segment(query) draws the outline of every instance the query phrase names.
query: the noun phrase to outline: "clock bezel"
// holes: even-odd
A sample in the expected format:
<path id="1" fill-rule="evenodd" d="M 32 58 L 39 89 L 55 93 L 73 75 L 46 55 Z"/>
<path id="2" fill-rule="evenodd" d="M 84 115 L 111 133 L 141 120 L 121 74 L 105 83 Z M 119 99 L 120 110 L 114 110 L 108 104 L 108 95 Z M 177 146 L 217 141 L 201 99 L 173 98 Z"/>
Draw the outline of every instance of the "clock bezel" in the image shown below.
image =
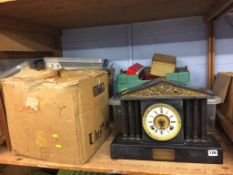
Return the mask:
<path id="1" fill-rule="evenodd" d="M 177 136 L 178 136 L 182 128 L 182 121 L 181 116 L 177 110 L 177 109 L 172 106 L 173 105 L 162 103 L 157 103 L 149 106 L 145 111 L 142 117 L 142 125 L 145 132 L 149 137 L 157 141 L 169 141 L 173 139 Z M 151 110 L 158 107 L 164 107 L 170 109 L 175 115 L 177 122 L 177 126 L 175 130 L 176 131 L 171 132 L 171 134 L 161 137 L 161 135 L 153 134 L 151 131 L 151 130 L 146 121 L 147 117 Z"/>

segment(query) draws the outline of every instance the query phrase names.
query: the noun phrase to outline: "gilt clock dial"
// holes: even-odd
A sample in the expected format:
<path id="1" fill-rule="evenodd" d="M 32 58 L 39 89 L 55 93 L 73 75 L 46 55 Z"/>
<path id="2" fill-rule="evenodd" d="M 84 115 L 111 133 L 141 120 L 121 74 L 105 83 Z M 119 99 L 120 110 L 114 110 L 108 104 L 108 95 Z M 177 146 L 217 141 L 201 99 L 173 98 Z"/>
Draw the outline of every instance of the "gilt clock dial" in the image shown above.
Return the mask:
<path id="1" fill-rule="evenodd" d="M 143 127 L 148 136 L 152 138 L 153 139 L 160 141 L 167 141 L 172 139 L 176 137 L 181 129 L 181 118 L 178 112 L 175 108 L 170 105 L 162 103 L 157 103 L 147 108 L 142 118 L 142 121 Z"/>

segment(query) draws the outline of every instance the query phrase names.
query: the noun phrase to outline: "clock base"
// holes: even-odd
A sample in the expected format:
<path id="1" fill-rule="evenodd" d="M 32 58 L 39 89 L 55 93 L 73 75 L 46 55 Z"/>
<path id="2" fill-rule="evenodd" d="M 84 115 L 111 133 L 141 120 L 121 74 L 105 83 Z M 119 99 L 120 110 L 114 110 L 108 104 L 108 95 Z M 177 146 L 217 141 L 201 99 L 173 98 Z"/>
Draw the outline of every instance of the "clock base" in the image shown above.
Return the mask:
<path id="1" fill-rule="evenodd" d="M 148 160 L 168 161 L 183 162 L 201 163 L 218 164 L 223 164 L 223 152 L 221 147 L 218 142 L 212 134 L 208 142 L 202 143 L 195 143 L 175 144 L 171 143 L 167 144 L 160 143 L 162 144 L 155 143 L 157 144 L 149 143 L 143 143 L 140 141 L 124 140 L 120 134 L 118 134 L 113 141 L 111 145 L 111 159 L 125 159 Z"/>

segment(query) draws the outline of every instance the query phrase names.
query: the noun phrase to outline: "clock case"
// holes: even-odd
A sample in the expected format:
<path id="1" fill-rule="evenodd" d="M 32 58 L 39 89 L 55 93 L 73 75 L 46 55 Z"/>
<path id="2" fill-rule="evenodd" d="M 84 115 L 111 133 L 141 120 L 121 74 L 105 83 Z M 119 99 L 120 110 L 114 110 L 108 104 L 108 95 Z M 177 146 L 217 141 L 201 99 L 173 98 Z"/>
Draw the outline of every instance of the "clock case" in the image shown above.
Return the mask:
<path id="1" fill-rule="evenodd" d="M 129 159 L 170 161 L 183 162 L 204 163 L 208 163 L 219 164 L 223 163 L 223 152 L 221 146 L 213 135 L 207 133 L 207 98 L 213 94 L 202 91 L 162 79 L 157 79 L 136 88 L 126 91 L 121 94 L 122 124 L 121 132 L 117 133 L 110 147 L 111 154 L 111 158 L 116 159 Z M 142 117 L 146 109 L 151 105 L 157 103 L 163 103 L 168 104 L 175 108 L 180 113 L 182 124 L 181 129 L 177 136 L 171 140 L 167 141 L 158 141 L 149 137 L 142 127 Z"/>

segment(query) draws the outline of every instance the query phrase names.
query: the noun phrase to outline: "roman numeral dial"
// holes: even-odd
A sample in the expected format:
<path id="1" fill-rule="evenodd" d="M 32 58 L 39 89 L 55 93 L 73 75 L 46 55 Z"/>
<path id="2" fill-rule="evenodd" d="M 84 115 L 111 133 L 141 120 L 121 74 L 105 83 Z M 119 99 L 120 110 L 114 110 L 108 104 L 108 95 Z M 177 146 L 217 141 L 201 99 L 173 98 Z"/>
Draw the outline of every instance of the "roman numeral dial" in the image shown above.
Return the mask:
<path id="1" fill-rule="evenodd" d="M 172 139 L 176 137 L 180 131 L 181 129 L 181 118 L 178 112 L 175 108 L 170 105 L 162 103 L 152 104 L 149 108 L 147 108 L 143 115 L 142 120 L 143 127 L 148 136 L 156 140 L 161 141 L 167 141 Z"/>

